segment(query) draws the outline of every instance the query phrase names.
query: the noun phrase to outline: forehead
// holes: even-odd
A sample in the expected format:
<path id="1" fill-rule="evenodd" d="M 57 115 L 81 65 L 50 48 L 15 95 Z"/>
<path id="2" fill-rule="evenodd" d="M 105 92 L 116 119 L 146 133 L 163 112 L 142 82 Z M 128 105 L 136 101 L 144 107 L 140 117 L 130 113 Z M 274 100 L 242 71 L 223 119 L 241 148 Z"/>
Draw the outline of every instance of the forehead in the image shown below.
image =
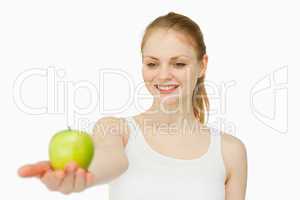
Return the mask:
<path id="1" fill-rule="evenodd" d="M 148 56 L 146 55 L 152 56 L 163 59 L 167 59 L 178 55 L 185 55 L 194 59 L 196 58 L 196 52 L 192 45 L 187 38 L 181 33 L 171 30 L 158 29 L 151 32 L 146 41 L 143 50 L 143 55 Z"/>

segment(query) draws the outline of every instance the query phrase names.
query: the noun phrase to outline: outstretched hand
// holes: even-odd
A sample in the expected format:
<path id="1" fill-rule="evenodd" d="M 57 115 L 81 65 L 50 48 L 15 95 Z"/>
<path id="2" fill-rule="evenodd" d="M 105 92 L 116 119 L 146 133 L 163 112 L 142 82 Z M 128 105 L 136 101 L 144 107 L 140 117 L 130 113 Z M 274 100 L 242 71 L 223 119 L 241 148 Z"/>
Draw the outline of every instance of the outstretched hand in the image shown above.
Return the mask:
<path id="1" fill-rule="evenodd" d="M 40 179 L 42 183 L 44 183 L 50 191 L 58 191 L 64 194 L 69 194 L 73 192 L 80 192 L 93 184 L 94 178 L 92 174 L 84 169 L 80 168 L 76 163 L 72 162 L 67 165 L 64 170 L 53 170 L 49 161 L 42 161 L 35 164 L 31 164 L 20 167 L 18 171 L 19 176 L 24 178 L 35 177 Z"/>

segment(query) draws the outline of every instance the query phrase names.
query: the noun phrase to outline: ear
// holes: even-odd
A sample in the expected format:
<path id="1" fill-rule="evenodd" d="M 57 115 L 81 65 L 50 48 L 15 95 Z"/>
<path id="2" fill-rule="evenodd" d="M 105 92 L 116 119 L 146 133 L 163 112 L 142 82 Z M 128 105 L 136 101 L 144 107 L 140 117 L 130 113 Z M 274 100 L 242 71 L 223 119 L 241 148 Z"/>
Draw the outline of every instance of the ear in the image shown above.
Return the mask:
<path id="1" fill-rule="evenodd" d="M 207 54 L 204 54 L 202 59 L 200 63 L 200 67 L 199 78 L 200 78 L 205 75 L 207 67 L 208 59 L 208 58 Z"/>

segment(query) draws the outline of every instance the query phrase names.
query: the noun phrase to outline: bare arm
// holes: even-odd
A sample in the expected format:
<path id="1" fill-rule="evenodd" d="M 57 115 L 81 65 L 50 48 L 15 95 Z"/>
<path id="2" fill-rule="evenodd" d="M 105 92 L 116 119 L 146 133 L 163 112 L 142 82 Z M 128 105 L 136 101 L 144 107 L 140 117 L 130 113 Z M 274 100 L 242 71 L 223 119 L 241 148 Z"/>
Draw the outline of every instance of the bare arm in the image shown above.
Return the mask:
<path id="1" fill-rule="evenodd" d="M 235 137 L 231 135 L 227 134 L 223 134 L 223 149 L 226 166 L 227 166 L 228 176 L 225 187 L 225 192 L 226 200 L 245 200 L 246 196 L 247 178 L 247 173 L 248 168 L 247 163 L 247 153 L 246 148 L 242 141 Z"/>
<path id="2" fill-rule="evenodd" d="M 95 147 L 95 152 L 93 160 L 88 170 L 95 176 L 94 185 L 107 183 L 120 175 L 127 170 L 129 163 L 124 151 L 123 137 L 126 132 L 126 126 L 124 126 L 124 122 L 120 119 L 112 117 L 106 117 L 99 120 L 94 127 L 92 135 Z"/>
<path id="3" fill-rule="evenodd" d="M 44 161 L 33 164 L 28 164 L 21 167 L 18 171 L 19 176 L 24 177 L 36 177 L 40 179 L 50 191 L 57 191 L 64 194 L 68 194 L 76 192 L 80 192 L 90 187 L 100 184 L 104 184 L 117 177 L 127 170 L 128 166 L 128 159 L 124 152 L 123 136 L 128 129 L 124 121 L 120 119 L 112 117 L 106 117 L 100 119 L 95 125 L 92 136 L 95 149 L 93 159 L 88 170 L 80 168 L 76 163 L 72 162 L 67 165 L 64 170 L 53 170 L 49 161 Z"/>

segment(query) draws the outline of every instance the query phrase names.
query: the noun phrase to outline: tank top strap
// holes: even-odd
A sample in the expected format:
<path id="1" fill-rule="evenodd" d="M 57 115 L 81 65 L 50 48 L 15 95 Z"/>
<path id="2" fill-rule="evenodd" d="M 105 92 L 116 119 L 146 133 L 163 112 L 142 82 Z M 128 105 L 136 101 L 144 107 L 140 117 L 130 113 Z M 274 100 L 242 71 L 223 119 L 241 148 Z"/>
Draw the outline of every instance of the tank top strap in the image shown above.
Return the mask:
<path id="1" fill-rule="evenodd" d="M 219 153 L 221 149 L 220 145 L 221 141 L 220 132 L 218 129 L 211 127 L 210 126 L 211 143 L 210 150 L 213 154 L 217 154 Z"/>
<path id="2" fill-rule="evenodd" d="M 131 156 L 138 154 L 142 154 L 142 152 L 144 152 L 146 148 L 145 147 L 145 143 L 143 139 L 142 133 L 140 133 L 140 130 L 137 124 L 132 116 L 129 116 L 124 118 L 127 123 L 128 127 L 129 127 L 129 131 L 127 143 L 125 150 L 126 152 L 131 153 Z M 148 153 L 147 150 L 146 153 Z"/>
<path id="3" fill-rule="evenodd" d="M 211 133 L 211 137 L 212 141 L 210 149 L 210 153 L 212 157 L 212 159 L 216 162 L 219 167 L 220 165 L 222 169 L 225 174 L 225 166 L 222 153 L 222 134 L 220 130 L 216 128 L 210 127 Z"/>
<path id="4" fill-rule="evenodd" d="M 132 142 L 132 140 L 136 139 L 137 135 L 138 137 L 138 132 L 139 130 L 137 125 L 135 121 L 132 116 L 129 116 L 124 118 L 127 123 L 129 127 L 129 131 L 130 131 L 128 139 L 128 143 L 131 142 Z"/>
<path id="5" fill-rule="evenodd" d="M 136 128 L 132 122 L 132 120 L 131 116 L 127 116 L 129 117 L 124 117 L 124 119 L 127 123 L 129 127 L 130 133 L 134 131 Z"/>

